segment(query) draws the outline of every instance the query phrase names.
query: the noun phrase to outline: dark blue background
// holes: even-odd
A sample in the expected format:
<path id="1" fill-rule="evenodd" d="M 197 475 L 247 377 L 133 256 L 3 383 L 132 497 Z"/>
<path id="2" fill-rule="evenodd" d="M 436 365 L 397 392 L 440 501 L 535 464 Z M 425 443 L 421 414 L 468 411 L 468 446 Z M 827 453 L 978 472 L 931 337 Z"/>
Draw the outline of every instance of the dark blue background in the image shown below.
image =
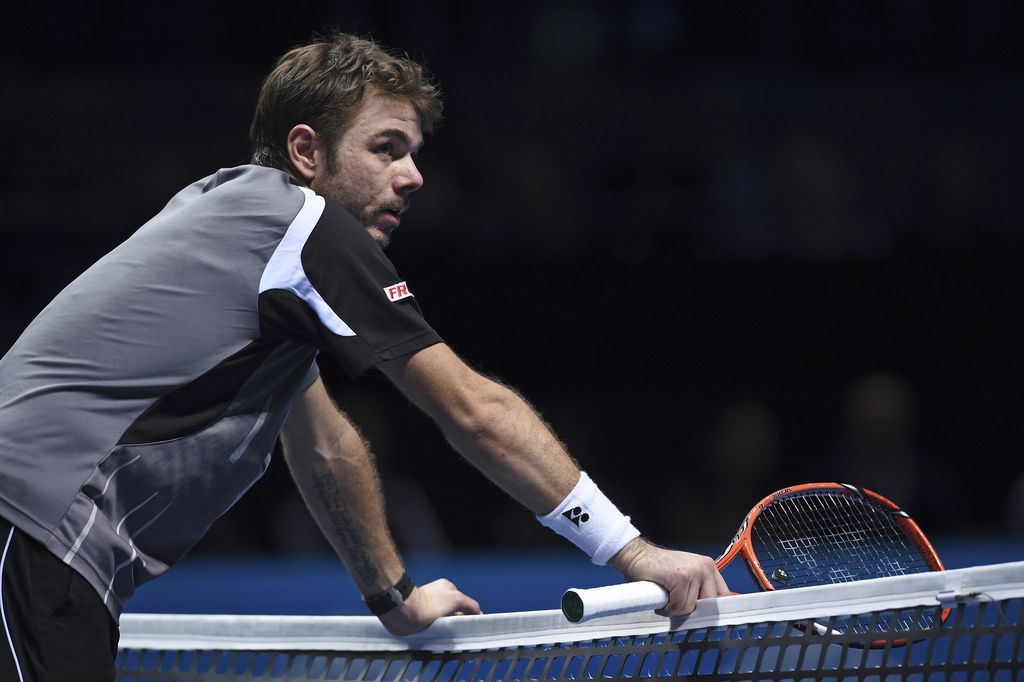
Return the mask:
<path id="1" fill-rule="evenodd" d="M 248 121 L 261 79 L 281 52 L 332 26 L 371 35 L 424 61 L 439 78 L 447 99 L 447 121 L 421 153 L 426 183 L 389 252 L 438 331 L 475 365 L 522 389 L 603 487 L 651 537 L 683 547 L 720 543 L 758 498 L 785 484 L 840 479 L 876 489 L 903 504 L 931 534 L 1019 534 L 1024 525 L 1021 329 L 1024 183 L 1024 15 L 1018 2 L 686 2 L 384 3 L 368 2 L 214 3 L 186 2 L 38 2 L 6 7 L 0 35 L 1 139 L 5 163 L 0 164 L 0 350 L 8 346 L 56 291 L 160 209 L 180 187 L 219 168 L 246 161 Z M 560 547 L 557 540 L 455 456 L 434 428 L 375 376 L 348 384 L 326 358 L 323 367 L 336 396 L 364 428 L 380 457 L 399 543 L 409 550 Z M 268 474 L 198 549 L 207 554 L 284 554 L 322 549 L 278 457 Z"/>
<path id="2" fill-rule="evenodd" d="M 368 615 L 359 594 L 337 560 L 324 556 L 295 556 L 246 560 L 192 556 L 163 578 L 142 587 L 129 603 L 129 612 L 333 615 Z M 584 588 L 620 583 L 622 578 L 610 568 L 593 566 L 581 553 L 560 551 L 477 552 L 442 555 L 410 555 L 407 566 L 411 576 L 423 583 L 443 576 L 453 581 L 461 590 L 477 599 L 486 613 L 558 609 L 562 592 L 571 587 Z M 1024 542 L 989 538 L 972 539 L 940 538 L 934 544 L 947 568 L 960 568 L 1019 560 L 1024 554 Z M 732 590 L 743 593 L 755 590 L 739 558 L 722 571 Z M 698 551 L 716 556 L 721 547 L 697 547 Z"/>

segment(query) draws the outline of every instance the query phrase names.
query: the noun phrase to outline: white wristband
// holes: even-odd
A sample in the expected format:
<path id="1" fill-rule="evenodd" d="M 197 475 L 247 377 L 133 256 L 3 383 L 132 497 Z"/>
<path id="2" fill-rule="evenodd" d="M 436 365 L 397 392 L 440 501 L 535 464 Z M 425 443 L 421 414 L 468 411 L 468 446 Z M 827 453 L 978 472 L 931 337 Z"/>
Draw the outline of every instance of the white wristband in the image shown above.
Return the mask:
<path id="1" fill-rule="evenodd" d="M 591 557 L 594 564 L 603 565 L 629 542 L 641 534 L 630 522 L 630 518 L 622 514 L 617 508 L 597 487 L 585 472 L 581 472 L 579 480 L 567 497 L 550 513 L 544 516 L 537 516 L 539 522 L 572 542 Z"/>

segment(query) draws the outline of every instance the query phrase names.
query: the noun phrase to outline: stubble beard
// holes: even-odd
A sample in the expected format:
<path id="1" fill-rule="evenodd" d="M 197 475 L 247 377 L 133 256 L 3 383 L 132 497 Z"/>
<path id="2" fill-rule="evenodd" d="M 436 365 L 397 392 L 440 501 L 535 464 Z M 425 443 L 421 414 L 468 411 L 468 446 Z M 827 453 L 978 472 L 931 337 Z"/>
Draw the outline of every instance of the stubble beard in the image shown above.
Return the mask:
<path id="1" fill-rule="evenodd" d="M 378 228 L 373 226 L 368 226 L 367 230 L 372 238 L 377 242 L 381 249 L 386 249 L 389 245 L 391 240 L 389 235 Z"/>
<path id="2" fill-rule="evenodd" d="M 372 224 L 373 216 L 377 212 L 370 208 L 366 208 L 360 212 L 356 212 L 347 200 L 344 191 L 339 187 L 335 187 L 333 182 L 311 184 L 311 189 L 340 205 L 361 223 L 373 239 L 374 239 L 383 250 L 390 244 L 391 239 L 389 234 Z"/>

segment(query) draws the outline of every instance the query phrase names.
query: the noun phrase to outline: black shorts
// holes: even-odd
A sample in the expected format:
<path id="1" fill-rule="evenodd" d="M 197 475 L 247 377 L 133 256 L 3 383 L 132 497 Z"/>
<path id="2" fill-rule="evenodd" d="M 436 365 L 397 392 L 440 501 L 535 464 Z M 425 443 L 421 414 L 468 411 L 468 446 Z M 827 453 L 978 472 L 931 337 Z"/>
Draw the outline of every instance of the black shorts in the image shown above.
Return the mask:
<path id="1" fill-rule="evenodd" d="M 0 517 L 0 613 L 3 629 L 0 633 L 0 680 L 16 682 L 111 682 L 116 677 L 115 666 L 119 628 L 96 592 L 89 583 L 36 541 Z"/>

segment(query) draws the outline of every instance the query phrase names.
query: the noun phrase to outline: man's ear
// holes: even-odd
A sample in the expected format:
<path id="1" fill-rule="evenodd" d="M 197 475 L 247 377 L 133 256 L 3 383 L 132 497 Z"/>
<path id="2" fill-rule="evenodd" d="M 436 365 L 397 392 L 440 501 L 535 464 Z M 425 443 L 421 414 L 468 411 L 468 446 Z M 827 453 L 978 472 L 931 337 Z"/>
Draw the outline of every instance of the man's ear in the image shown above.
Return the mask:
<path id="1" fill-rule="evenodd" d="M 299 180 L 302 180 L 307 186 L 316 176 L 318 170 L 323 171 L 318 166 L 325 163 L 323 141 L 311 127 L 305 124 L 300 124 L 293 127 L 288 134 L 287 143 L 289 158 Z"/>

